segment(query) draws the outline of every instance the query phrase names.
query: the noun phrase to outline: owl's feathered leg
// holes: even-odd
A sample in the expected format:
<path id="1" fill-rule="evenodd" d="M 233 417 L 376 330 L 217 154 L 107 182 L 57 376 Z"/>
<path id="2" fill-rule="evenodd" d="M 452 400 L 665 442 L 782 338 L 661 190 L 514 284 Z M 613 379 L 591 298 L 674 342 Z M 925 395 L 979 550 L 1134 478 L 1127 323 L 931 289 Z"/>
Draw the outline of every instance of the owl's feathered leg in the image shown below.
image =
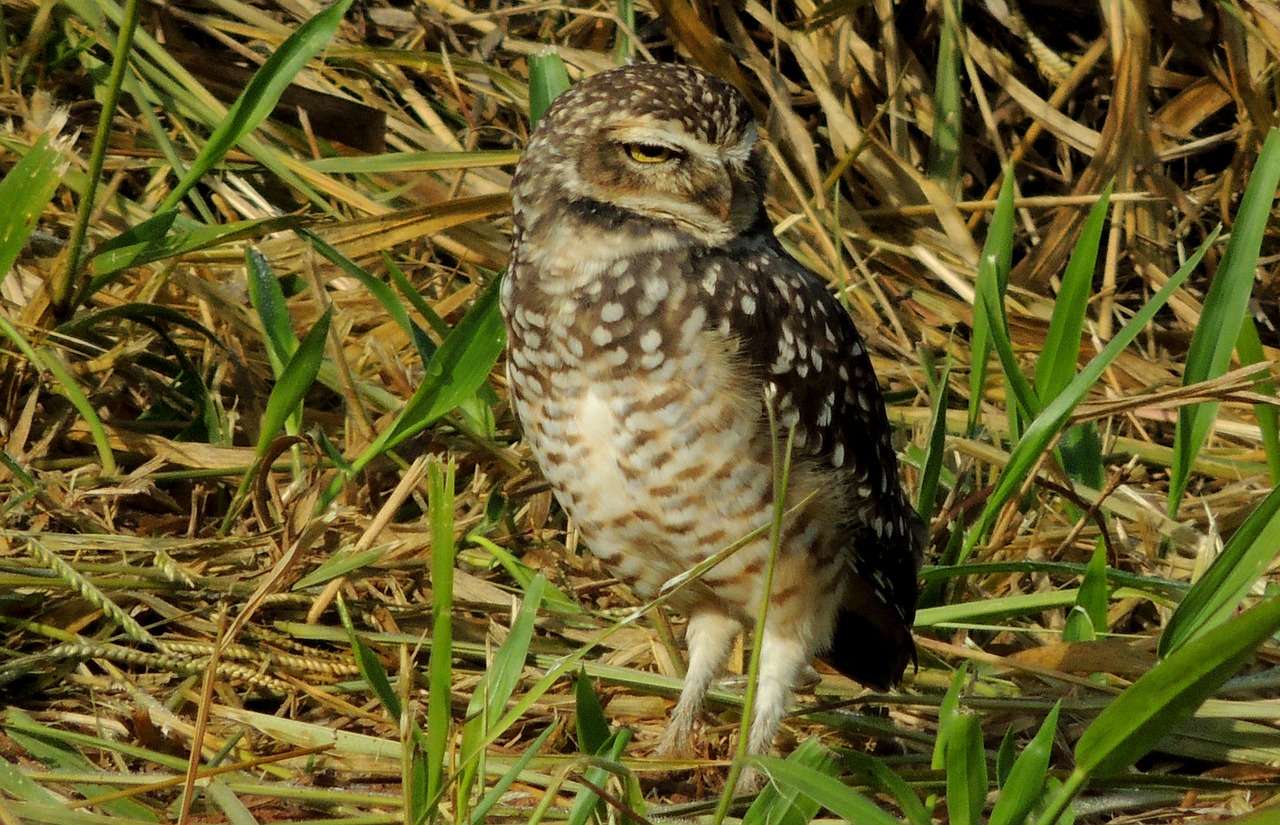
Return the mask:
<path id="1" fill-rule="evenodd" d="M 691 750 L 691 737 L 693 726 L 701 714 L 706 694 L 712 681 L 721 673 L 734 640 L 743 630 L 742 623 L 719 612 L 703 611 L 693 614 L 689 619 L 686 636 L 689 664 L 681 694 L 657 751 L 662 756 L 687 755 Z"/>
<path id="2" fill-rule="evenodd" d="M 770 621 L 761 640 L 762 646 L 755 704 L 748 743 L 749 754 L 765 754 L 769 752 L 796 685 L 800 682 L 803 670 L 812 660 L 813 652 L 808 640 L 798 637 L 793 633 L 780 631 L 778 625 Z"/>

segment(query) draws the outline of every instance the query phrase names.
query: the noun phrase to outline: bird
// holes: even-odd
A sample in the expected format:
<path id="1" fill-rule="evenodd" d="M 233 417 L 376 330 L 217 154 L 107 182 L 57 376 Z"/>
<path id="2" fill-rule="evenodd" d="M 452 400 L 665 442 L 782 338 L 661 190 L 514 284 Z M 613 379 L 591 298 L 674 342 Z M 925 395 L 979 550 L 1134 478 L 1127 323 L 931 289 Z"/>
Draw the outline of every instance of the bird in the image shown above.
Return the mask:
<path id="1" fill-rule="evenodd" d="M 506 367 L 509 396 L 528 448 L 558 501 L 604 569 L 647 602 L 665 593 L 669 608 L 687 617 L 685 681 L 656 752 L 688 755 L 707 695 L 740 633 L 753 629 L 760 645 L 756 698 L 747 734 L 750 754 L 768 753 L 798 684 L 811 673 L 815 654 L 861 684 L 883 690 L 896 685 L 917 655 L 911 634 L 926 527 L 902 489 L 884 402 L 864 340 L 828 286 L 785 251 L 765 210 L 768 169 L 757 123 L 747 99 L 725 79 L 675 63 L 640 63 L 593 74 L 559 95 L 531 131 L 512 180 L 513 240 L 499 299 L 507 333 Z M 673 591 L 663 587 L 724 550 L 737 547 L 717 564 Z M 770 538 L 776 495 L 786 508 L 780 531 Z M 785 490 L 777 467 L 789 442 L 790 461 Z M 776 548 L 770 592 L 764 590 L 771 546 Z M 763 628 L 754 628 L 763 599 L 769 599 Z"/>

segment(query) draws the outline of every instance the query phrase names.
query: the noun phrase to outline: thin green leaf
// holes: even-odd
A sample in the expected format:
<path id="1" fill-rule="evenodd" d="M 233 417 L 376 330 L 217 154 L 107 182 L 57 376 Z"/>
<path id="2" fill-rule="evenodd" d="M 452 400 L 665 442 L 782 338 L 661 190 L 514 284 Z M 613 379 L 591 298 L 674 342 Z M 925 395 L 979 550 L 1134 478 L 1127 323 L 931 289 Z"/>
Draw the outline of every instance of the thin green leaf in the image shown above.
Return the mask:
<path id="1" fill-rule="evenodd" d="M 303 229 L 298 232 L 322 255 L 348 274 L 356 278 L 377 300 L 389 317 L 397 323 L 408 335 L 412 336 L 414 326 L 403 304 L 389 286 L 349 259 L 334 247 L 310 230 Z"/>
<path id="2" fill-rule="evenodd" d="M 578 743 L 579 751 L 586 754 L 594 754 L 600 751 L 611 734 L 610 728 L 599 700 L 584 670 L 580 670 L 575 685 L 576 726 L 578 734 Z"/>
<path id="3" fill-rule="evenodd" d="M 428 792 L 428 779 L 429 773 L 426 756 L 423 750 L 410 744 L 406 749 L 402 758 L 405 762 L 402 769 L 406 790 L 404 802 L 407 823 L 411 825 L 422 825 L 432 819 L 433 809 Z"/>
<path id="4" fill-rule="evenodd" d="M 890 768 L 879 758 L 857 751 L 846 751 L 841 753 L 841 761 L 853 771 L 860 775 L 865 783 L 892 797 L 907 819 L 913 825 L 930 825 L 931 819 L 915 789 L 901 776 Z"/>
<path id="5" fill-rule="evenodd" d="M 569 88 L 570 84 L 567 71 L 563 61 L 555 50 L 550 48 L 540 53 L 529 55 L 529 78 L 530 120 L 531 124 L 536 123 L 549 107 L 554 98 Z"/>
<path id="6" fill-rule="evenodd" d="M 62 179 L 69 162 L 66 153 L 52 144 L 48 135 L 41 135 L 31 147 L 0 181 L 0 203 L 5 205 L 0 211 L 0 283 L 9 273 Z"/>
<path id="7" fill-rule="evenodd" d="M 1062 634 L 1062 642 L 1076 642 L 1093 641 L 1098 637 L 1088 613 L 1078 604 L 1078 603 L 1069 611 L 1064 624 Z"/>
<path id="8" fill-rule="evenodd" d="M 1280 598 L 1271 598 L 1229 621 L 1211 629 L 1181 646 L 1117 697 L 1087 728 L 1075 747 L 1077 770 L 1089 776 L 1104 777 L 1119 773 L 1156 746 L 1169 730 L 1191 717 L 1202 703 L 1242 666 L 1258 647 L 1280 629 Z"/>
<path id="9" fill-rule="evenodd" d="M 930 766 L 937 771 L 945 768 L 945 756 L 953 724 L 960 713 L 960 698 L 969 675 L 967 661 L 953 672 L 948 688 L 940 704 L 938 714 L 938 729 Z"/>
<path id="10" fill-rule="evenodd" d="M 286 419 L 291 415 L 298 413 L 306 393 L 314 384 L 322 362 L 332 315 L 332 307 L 328 307 L 318 319 L 291 357 L 271 392 L 263 415 L 259 439 L 255 452 L 258 459 L 264 456 L 270 444 L 285 425 Z"/>
<path id="11" fill-rule="evenodd" d="M 551 734 L 557 730 L 557 726 L 547 726 L 540 736 L 526 747 L 512 763 L 510 767 L 486 793 L 471 812 L 469 822 L 473 825 L 478 825 L 486 821 L 486 816 L 515 781 L 523 776 L 525 770 L 533 759 L 537 756 Z"/>
<path id="12" fill-rule="evenodd" d="M 475 150 L 471 151 L 422 151 L 386 152 L 381 154 L 357 156 L 342 155 L 306 161 L 305 165 L 314 171 L 329 174 L 355 174 L 422 173 L 437 171 L 513 166 L 518 160 L 519 152 L 512 150 Z"/>
<path id="13" fill-rule="evenodd" d="M 1096 423 L 1086 422 L 1067 428 L 1059 441 L 1058 448 L 1063 468 L 1071 478 L 1093 489 L 1099 489 L 1105 484 L 1105 471 L 1102 459 L 1102 446 Z"/>
<path id="14" fill-rule="evenodd" d="M 988 777 L 980 720 L 971 713 L 960 713 L 954 717 L 947 740 L 945 763 L 946 767 L 947 803 L 949 822 L 955 825 L 976 825 L 981 822 L 981 815 L 985 802 Z"/>
<path id="15" fill-rule="evenodd" d="M 389 449 L 433 423 L 475 392 L 487 378 L 505 343 L 505 333 L 498 307 L 499 279 L 495 279 L 479 296 L 471 309 L 440 346 L 427 366 L 421 384 L 390 430 L 385 447 Z"/>
<path id="16" fill-rule="evenodd" d="M 0 311 L 0 334 L 9 339 L 20 352 L 38 369 L 52 373 L 55 379 L 53 387 L 68 400 L 82 417 L 89 429 L 101 463 L 103 475 L 114 475 L 117 471 L 113 449 L 101 419 L 71 372 L 62 361 L 60 353 L 47 346 L 36 349 L 24 338 L 4 313 Z"/>
<path id="17" fill-rule="evenodd" d="M 1036 734 L 1015 761 L 1002 788 L 991 813 L 988 825 L 1021 825 L 1034 808 L 1045 797 L 1045 789 L 1054 738 L 1056 734 L 1061 702 L 1056 702 Z"/>
<path id="18" fill-rule="evenodd" d="M 523 603 L 505 638 L 472 695 L 467 708 L 467 720 L 461 736 L 461 766 L 457 780 L 459 799 L 466 799 L 481 772 L 484 745 L 502 732 L 491 728 L 500 717 L 519 682 L 529 657 L 529 648 L 536 625 L 536 620 L 549 586 L 544 576 L 537 574 L 526 584 Z M 609 737 L 607 730 L 601 741 Z"/>
<path id="19" fill-rule="evenodd" d="M 486 380 L 504 345 L 505 333 L 498 305 L 499 279 L 495 279 L 479 296 L 472 308 L 447 337 L 428 364 L 422 381 L 396 419 L 351 465 L 351 471 L 335 480 L 318 506 L 323 507 L 336 496 L 348 477 L 363 470 L 368 464 L 400 443 L 426 428 L 474 394 Z"/>
<path id="20" fill-rule="evenodd" d="M 1077 369 L 1090 290 L 1114 184 L 1108 184 L 1092 208 L 1073 249 L 1063 274 L 1040 357 L 1035 362 L 1034 385 L 1040 400 L 1049 402 L 1069 384 Z"/>
<path id="21" fill-rule="evenodd" d="M 964 118 L 962 82 L 963 66 L 960 44 L 963 34 L 960 0 L 944 0 L 941 4 L 942 12 L 935 80 L 934 103 L 934 122 L 928 160 L 928 173 L 944 191 L 954 196 L 958 190 L 961 135 Z"/>
<path id="22" fill-rule="evenodd" d="M 324 559 L 320 565 L 294 583 L 290 589 L 296 592 L 302 591 L 369 566 L 384 557 L 391 548 L 387 546 L 381 546 L 354 553 L 350 547 L 341 548 L 331 556 Z"/>
<path id="23" fill-rule="evenodd" d="M 983 396 L 989 356 L 992 348 L 990 325 L 995 321 L 988 316 L 989 308 L 983 296 L 992 286 L 998 298 L 996 303 L 1002 305 L 1012 253 L 1014 213 L 1014 183 L 1011 169 L 1006 169 L 980 262 L 973 311 L 974 322 L 971 340 L 971 362 L 968 429 L 972 432 L 977 426 L 978 414 Z M 984 285 L 983 279 L 995 279 L 991 285 Z"/>
<path id="24" fill-rule="evenodd" d="M 743 825 L 805 825 L 813 820 L 820 808 L 818 803 L 789 783 L 775 781 L 767 784 L 748 809 L 742 820 Z M 810 738 L 803 741 L 786 759 L 788 763 L 834 777 L 839 767 L 828 749 L 816 738 Z"/>
<path id="25" fill-rule="evenodd" d="M 1221 260 L 1204 301 L 1202 312 L 1188 348 L 1182 386 L 1188 386 L 1218 377 L 1227 370 L 1245 318 L 1252 293 L 1261 241 L 1271 219 L 1277 188 L 1280 184 L 1280 130 L 1272 129 L 1268 134 L 1254 166 Z M 1168 513 L 1175 516 L 1190 478 L 1191 469 L 1216 417 L 1219 402 L 1207 401 L 1180 407 L 1175 434 L 1173 460 L 1170 471 Z"/>
<path id="26" fill-rule="evenodd" d="M 1265 573 L 1280 551 L 1280 487 L 1277 487 L 1261 502 L 1231 537 L 1223 549 L 1182 600 L 1161 635 L 1158 650 L 1161 656 L 1166 656 L 1226 620 L 1238 607 L 1256 581 Z"/>
<path id="27" fill-rule="evenodd" d="M 539 573 L 527 586 L 521 607 L 494 659 L 492 666 L 486 672 L 487 704 L 490 718 L 497 718 L 513 694 L 526 664 L 539 610 L 541 609 L 548 584 L 546 578 Z"/>
<path id="28" fill-rule="evenodd" d="M 1076 604 L 1084 610 L 1091 623 L 1092 629 L 1098 633 L 1107 633 L 1107 614 L 1109 599 L 1107 580 L 1108 565 L 1105 543 L 1099 539 L 1086 570 Z"/>
<path id="29" fill-rule="evenodd" d="M 10 718 L 5 730 L 9 737 L 36 759 L 55 771 L 78 777 L 91 777 L 99 774 L 99 767 L 90 761 L 69 743 L 57 738 L 54 731 L 43 732 L 44 726 L 20 711 L 10 707 L 9 714 Z M 110 816 L 142 822 L 159 822 L 160 818 L 156 811 L 133 798 L 112 799 L 97 807 Z M 84 798 L 103 796 L 111 793 L 115 788 L 107 785 L 82 781 L 72 781 L 68 785 Z M 19 715 L 23 723 L 21 727 L 13 725 L 12 720 Z"/>
<path id="30" fill-rule="evenodd" d="M 914 624 L 916 628 L 972 623 L 986 622 L 1042 612 L 1048 609 L 1072 606 L 1078 597 L 1078 590 L 1069 588 L 1055 591 L 1025 593 L 977 601 L 943 605 L 920 609 L 917 613 Z"/>
<path id="31" fill-rule="evenodd" d="M 283 291 L 266 258 L 255 248 L 249 246 L 246 250 L 246 266 L 248 277 L 248 292 L 251 303 L 258 315 L 263 328 L 267 352 L 275 375 L 279 378 L 298 346 L 298 340 L 294 331 Z"/>
<path id="32" fill-rule="evenodd" d="M 174 210 L 155 216 L 97 247 L 88 262 L 87 270 L 92 276 L 83 288 L 81 296 L 87 298 L 120 276 L 124 270 L 155 261 L 175 257 L 244 239 L 256 239 L 268 234 L 299 226 L 300 220 L 296 215 L 248 220 L 225 224 L 205 225 L 189 225 L 188 221 L 179 221 L 177 231 L 168 231 L 178 213 Z M 158 235 L 154 235 L 162 227 L 166 228 Z"/>
<path id="33" fill-rule="evenodd" d="M 617 0 L 615 12 L 619 23 L 616 29 L 613 51 L 613 61 L 616 66 L 623 66 L 630 62 L 634 57 L 636 49 L 633 36 L 635 29 L 635 0 Z"/>
<path id="34" fill-rule="evenodd" d="M 432 461 L 427 466 L 428 504 L 431 531 L 432 645 L 428 667 L 428 696 L 426 742 L 427 772 L 427 795 L 433 810 L 443 796 L 446 755 L 451 737 L 452 666 L 452 618 L 455 547 L 454 538 L 455 488 L 455 464 Z"/>
<path id="35" fill-rule="evenodd" d="M 995 350 L 1001 365 L 1006 386 L 1015 404 L 1011 409 L 1011 424 L 1034 418 L 1041 411 L 1041 400 L 1022 372 L 1009 335 L 1008 322 L 1002 294 L 997 293 L 999 279 L 995 273 L 995 261 L 985 255 L 979 266 L 977 301 L 984 307 L 983 315 L 991 348 Z M 1012 432 L 1017 433 L 1021 428 L 1019 424 Z"/>
<path id="36" fill-rule="evenodd" d="M 942 372 L 933 391 L 931 407 L 931 422 L 927 455 L 920 473 L 920 484 L 917 505 L 918 510 L 927 523 L 936 508 L 938 485 L 946 452 L 946 416 L 949 391 L 949 379 L 953 361 L 949 350 L 943 363 Z"/>
<path id="37" fill-rule="evenodd" d="M 995 767 L 996 771 L 996 783 L 998 787 L 1003 787 L 1007 782 L 1017 755 L 1015 751 L 1016 735 L 1014 726 L 1010 725 L 1006 729 L 1000 745 L 997 751 Z"/>
<path id="38" fill-rule="evenodd" d="M 398 726 L 402 716 L 402 705 L 385 669 L 374 650 L 360 638 L 357 633 L 344 600 L 340 593 L 336 602 L 340 620 L 347 632 L 349 641 L 357 667 L 362 677 L 378 697 L 391 721 Z"/>
<path id="39" fill-rule="evenodd" d="M 29 777 L 13 763 L 0 756 L 0 789 L 13 799 L 46 804 L 62 804 L 56 795 Z"/>
<path id="40" fill-rule="evenodd" d="M 332 4 L 308 20 L 275 49 L 251 79 L 179 181 L 157 211 L 175 208 L 189 190 L 243 138 L 259 125 L 274 109 L 283 93 L 314 55 L 331 42 L 352 0 L 337 0 Z"/>
<path id="41" fill-rule="evenodd" d="M 623 777 L 627 776 L 627 771 L 620 763 L 621 756 L 634 735 L 630 728 L 621 728 L 605 742 L 592 765 L 584 774 L 585 779 L 592 785 L 603 787 L 610 773 Z M 604 814 L 604 804 L 597 793 L 588 786 L 584 786 L 576 798 L 567 821 L 568 825 L 584 825 L 593 813 Z"/>
<path id="42" fill-rule="evenodd" d="M 863 825 L 900 825 L 899 821 L 861 794 L 825 773 L 807 766 L 794 764 L 775 757 L 758 756 L 751 759 L 751 764 L 776 783 L 797 790 L 845 820 Z"/>
<path id="43" fill-rule="evenodd" d="M 1255 417 L 1260 428 L 1272 485 L 1280 485 L 1280 409 L 1273 403 L 1258 403 L 1253 406 Z M 1245 317 L 1237 347 L 1237 352 L 1243 365 L 1268 363 L 1253 317 Z M 1276 384 L 1270 380 L 1259 380 L 1253 390 L 1271 399 L 1275 399 L 1277 395 Z"/>
<path id="44" fill-rule="evenodd" d="M 120 305 L 82 314 L 60 325 L 56 328 L 59 333 L 65 335 L 75 335 L 84 331 L 93 329 L 111 320 L 122 319 L 143 323 L 155 329 L 160 329 L 163 324 L 183 327 L 204 337 L 212 344 L 221 348 L 226 347 L 214 332 L 197 321 L 169 307 L 157 304 L 139 302 Z"/>

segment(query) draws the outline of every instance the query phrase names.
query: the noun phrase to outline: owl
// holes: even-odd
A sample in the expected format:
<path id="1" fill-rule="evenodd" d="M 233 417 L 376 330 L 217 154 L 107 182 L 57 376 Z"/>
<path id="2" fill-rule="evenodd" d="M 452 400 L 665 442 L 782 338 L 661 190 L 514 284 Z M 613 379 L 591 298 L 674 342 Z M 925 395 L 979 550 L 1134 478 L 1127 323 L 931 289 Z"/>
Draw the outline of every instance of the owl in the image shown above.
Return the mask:
<path id="1" fill-rule="evenodd" d="M 911 636 L 925 528 L 902 491 L 883 400 L 863 341 L 847 313 L 819 280 L 782 249 L 763 206 L 768 172 L 751 109 L 741 94 L 718 77 L 679 65 L 649 63 L 603 72 L 580 82 L 558 98 L 533 130 L 513 181 L 514 239 L 500 301 L 508 334 L 507 373 L 512 403 L 533 456 L 590 550 L 643 601 L 656 597 L 666 583 L 734 544 L 738 549 L 672 594 L 667 605 L 687 617 L 688 673 L 658 751 L 686 753 L 709 686 L 722 670 L 735 638 L 747 628 L 759 633 L 760 669 L 748 746 L 752 754 L 769 750 L 795 688 L 819 653 L 843 674 L 881 690 L 896 684 L 916 654 Z M 779 461 L 790 441 L 790 463 L 771 586 L 765 591 Z M 769 599 L 764 627 L 754 628 L 763 599 Z"/>

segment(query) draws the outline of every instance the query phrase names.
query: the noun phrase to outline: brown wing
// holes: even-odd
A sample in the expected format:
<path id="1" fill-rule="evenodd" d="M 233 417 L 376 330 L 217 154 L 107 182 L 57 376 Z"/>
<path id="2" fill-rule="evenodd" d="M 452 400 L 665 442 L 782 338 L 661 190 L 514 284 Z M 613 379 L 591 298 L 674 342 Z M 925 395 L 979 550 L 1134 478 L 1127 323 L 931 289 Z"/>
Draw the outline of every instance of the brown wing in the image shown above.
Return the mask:
<path id="1" fill-rule="evenodd" d="M 828 463 L 847 491 L 847 554 L 855 576 L 838 622 L 833 646 L 825 658 L 837 669 L 866 684 L 884 688 L 896 682 L 915 653 L 910 634 L 918 591 L 918 573 L 927 530 L 901 490 L 891 432 L 878 382 L 864 343 L 848 314 L 816 277 L 793 260 L 769 234 L 767 239 L 725 255 L 722 267 L 738 277 L 717 279 L 721 294 L 708 304 L 709 315 L 739 339 L 764 388 L 771 388 L 782 427 L 796 426 L 795 453 Z"/>

